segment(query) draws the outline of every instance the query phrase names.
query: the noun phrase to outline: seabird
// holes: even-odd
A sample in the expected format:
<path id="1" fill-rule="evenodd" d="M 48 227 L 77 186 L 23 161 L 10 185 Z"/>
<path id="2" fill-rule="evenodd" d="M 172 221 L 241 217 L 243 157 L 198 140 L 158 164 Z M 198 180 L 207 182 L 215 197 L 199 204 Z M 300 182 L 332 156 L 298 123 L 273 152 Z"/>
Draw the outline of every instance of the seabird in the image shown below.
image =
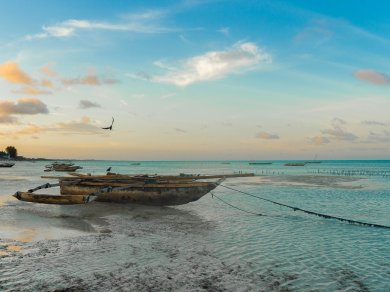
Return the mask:
<path id="1" fill-rule="evenodd" d="M 108 172 L 111 170 L 111 167 L 110 167 L 105 171 Z"/>
<path id="2" fill-rule="evenodd" d="M 114 122 L 114 118 L 112 116 L 112 121 L 111 125 L 107 127 L 103 127 L 102 129 L 112 130 L 112 127 Z"/>

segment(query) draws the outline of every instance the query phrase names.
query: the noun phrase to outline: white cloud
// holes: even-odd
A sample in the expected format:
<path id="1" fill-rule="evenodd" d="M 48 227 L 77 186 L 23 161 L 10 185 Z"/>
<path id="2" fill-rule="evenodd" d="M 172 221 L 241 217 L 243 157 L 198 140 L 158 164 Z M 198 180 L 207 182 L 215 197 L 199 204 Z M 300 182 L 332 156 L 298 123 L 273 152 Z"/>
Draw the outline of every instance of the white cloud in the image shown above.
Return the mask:
<path id="1" fill-rule="evenodd" d="M 74 28 L 70 27 L 62 26 L 57 26 L 45 27 L 44 25 L 43 29 L 49 36 L 60 37 L 68 37 L 74 34 Z"/>
<path id="2" fill-rule="evenodd" d="M 81 30 L 98 30 L 119 31 L 123 31 L 141 33 L 158 33 L 171 32 L 172 30 L 161 26 L 155 23 L 166 14 L 158 10 L 154 11 L 148 11 L 137 14 L 129 14 L 124 21 L 117 23 L 80 19 L 69 19 L 51 26 L 42 26 L 42 32 L 35 34 L 25 36 L 25 40 L 43 39 L 51 37 L 62 38 L 70 37 L 76 34 L 76 31 Z"/>
<path id="3" fill-rule="evenodd" d="M 239 42 L 229 49 L 224 51 L 214 51 L 198 56 L 193 57 L 183 61 L 180 69 L 175 69 L 171 66 L 169 66 L 170 70 L 165 75 L 157 76 L 153 76 L 149 79 L 155 82 L 162 83 L 175 84 L 173 85 L 184 87 L 197 82 L 213 80 L 222 78 L 228 75 L 240 72 L 244 70 L 253 68 L 260 63 L 266 63 L 271 62 L 271 56 L 260 49 L 256 44 L 249 42 Z"/>

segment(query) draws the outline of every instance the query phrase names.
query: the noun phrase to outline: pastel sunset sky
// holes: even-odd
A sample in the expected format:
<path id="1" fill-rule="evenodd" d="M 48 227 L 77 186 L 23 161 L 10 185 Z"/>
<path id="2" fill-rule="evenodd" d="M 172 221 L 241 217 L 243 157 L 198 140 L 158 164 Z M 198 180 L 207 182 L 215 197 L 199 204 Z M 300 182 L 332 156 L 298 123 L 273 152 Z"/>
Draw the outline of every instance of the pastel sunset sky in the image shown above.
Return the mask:
<path id="1" fill-rule="evenodd" d="M 143 160 L 260 159 L 313 159 L 316 155 L 320 159 L 390 159 L 390 1 L 347 0 L 307 1 L 302 0 L 280 1 L 275 0 L 241 1 L 206 0 L 160 1 L 85 1 L 10 0 L 0 2 L 0 149 L 13 144 L 22 156 L 30 157 Z M 112 132 L 100 129 L 110 124 L 113 116 L 115 120 Z"/>

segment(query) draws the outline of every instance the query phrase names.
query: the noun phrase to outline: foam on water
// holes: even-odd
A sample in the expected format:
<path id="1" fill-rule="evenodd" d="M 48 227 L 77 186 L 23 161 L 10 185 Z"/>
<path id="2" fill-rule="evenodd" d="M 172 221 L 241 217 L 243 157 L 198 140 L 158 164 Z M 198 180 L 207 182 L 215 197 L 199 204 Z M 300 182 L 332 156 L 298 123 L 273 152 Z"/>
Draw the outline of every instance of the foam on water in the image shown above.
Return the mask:
<path id="1" fill-rule="evenodd" d="M 39 178 L 46 162 L 20 162 L 10 169 L 0 171 L 0 222 L 0 290 L 17 290 L 23 287 L 32 290 L 49 290 L 75 287 L 81 290 L 115 290 L 123 285 L 131 290 L 146 290 L 151 287 L 161 290 L 213 290 L 244 291 L 252 290 L 335 291 L 390 291 L 390 231 L 315 217 L 278 206 L 219 187 L 214 191 L 217 196 L 238 207 L 266 215 L 254 216 L 243 213 L 224 204 L 208 195 L 193 203 L 175 207 L 149 207 L 95 203 L 79 206 L 51 206 L 19 202 L 9 196 L 18 190 L 25 190 L 48 181 Z M 390 162 L 324 162 L 319 165 L 308 165 L 303 168 L 285 168 L 282 162 L 267 166 L 251 166 L 246 162 L 232 162 L 228 165 L 217 162 L 143 162 L 138 166 L 131 166 L 129 162 L 111 161 L 79 161 L 87 173 L 102 173 L 110 165 L 115 172 L 161 174 L 196 173 L 208 174 L 255 171 L 270 177 L 241 178 L 225 180 L 226 185 L 243 191 L 286 204 L 321 213 L 377 224 L 390 225 L 390 178 L 376 176 L 350 177 L 314 176 L 313 171 L 320 169 L 389 169 Z"/>

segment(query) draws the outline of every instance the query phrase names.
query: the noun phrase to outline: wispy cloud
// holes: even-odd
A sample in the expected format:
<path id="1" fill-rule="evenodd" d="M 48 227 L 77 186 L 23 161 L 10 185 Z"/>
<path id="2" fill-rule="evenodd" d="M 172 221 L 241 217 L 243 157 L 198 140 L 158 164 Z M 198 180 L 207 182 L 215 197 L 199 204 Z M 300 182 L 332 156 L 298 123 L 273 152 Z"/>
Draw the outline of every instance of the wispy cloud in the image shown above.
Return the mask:
<path id="1" fill-rule="evenodd" d="M 71 135 L 74 134 L 83 134 L 92 135 L 101 134 L 105 134 L 105 132 L 102 132 L 101 128 L 97 125 L 95 121 L 90 118 L 90 117 L 85 116 L 78 120 L 73 120 L 75 121 L 57 123 L 54 127 L 48 128 L 47 131 L 61 132 L 62 133 Z"/>
<path id="2" fill-rule="evenodd" d="M 113 84 L 118 83 L 118 80 L 109 78 L 102 78 L 92 74 L 89 74 L 83 77 L 67 79 L 63 79 L 62 78 L 61 83 L 66 86 L 77 85 L 96 85 Z"/>
<path id="3" fill-rule="evenodd" d="M 57 123 L 52 126 L 39 126 L 31 124 L 15 130 L 10 131 L 0 132 L 0 137 L 10 137 L 16 139 L 22 136 L 31 135 L 35 135 L 41 133 L 59 133 L 67 135 L 101 135 L 105 136 L 108 134 L 102 130 L 92 118 L 85 116 L 79 120 L 75 120 L 68 122 L 63 122 Z"/>
<path id="4" fill-rule="evenodd" d="M 28 35 L 23 39 L 28 40 L 32 40 L 43 39 L 52 37 L 57 38 L 67 38 L 76 35 L 77 31 L 89 31 L 93 30 L 112 31 L 118 31 L 140 33 L 162 33 L 174 31 L 173 30 L 162 26 L 158 24 L 158 20 L 164 17 L 166 13 L 162 11 L 154 10 L 147 11 L 136 14 L 128 14 L 119 22 L 100 21 L 83 19 L 69 19 L 54 25 L 46 26 L 42 26 L 42 31 L 38 33 Z"/>
<path id="5" fill-rule="evenodd" d="M 41 86 L 52 88 L 53 86 L 52 80 L 51 82 L 49 79 L 42 79 L 40 83 Z"/>
<path id="6" fill-rule="evenodd" d="M 14 90 L 11 92 L 19 94 L 33 95 L 50 94 L 51 94 L 51 92 L 46 90 L 43 90 L 33 86 L 25 86 L 18 90 Z"/>
<path id="7" fill-rule="evenodd" d="M 183 129 L 177 128 L 175 128 L 175 131 L 181 133 L 187 133 L 187 131 Z"/>
<path id="8" fill-rule="evenodd" d="M 390 123 L 386 123 L 372 120 L 367 120 L 360 122 L 365 125 L 383 126 L 385 126 L 390 125 Z"/>
<path id="9" fill-rule="evenodd" d="M 311 24 L 306 27 L 301 31 L 294 37 L 294 41 L 298 43 L 307 42 L 311 42 L 317 45 L 323 44 L 328 41 L 332 38 L 334 34 L 330 27 L 331 25 L 331 20 L 324 18 L 320 18 L 314 20 Z"/>
<path id="10" fill-rule="evenodd" d="M 23 84 L 32 84 L 33 82 L 32 78 L 26 73 L 22 70 L 20 68 L 16 62 L 11 61 L 0 65 L 0 77 L 8 82 L 12 83 Z"/>
<path id="11" fill-rule="evenodd" d="M 390 84 L 390 76 L 384 73 L 378 72 L 373 70 L 365 69 L 361 69 L 363 70 L 358 70 L 354 72 L 354 76 L 358 79 L 375 85 L 386 85 Z"/>
<path id="12" fill-rule="evenodd" d="M 390 142 L 390 132 L 385 130 L 380 133 L 374 132 L 370 132 L 368 136 L 368 141 L 371 142 Z"/>
<path id="13" fill-rule="evenodd" d="M 0 137 L 5 137 L 15 139 L 19 138 L 19 136 L 32 135 L 40 133 L 44 131 L 44 129 L 38 126 L 30 124 L 19 129 L 14 130 L 12 131 L 0 132 Z"/>
<path id="14" fill-rule="evenodd" d="M 322 136 L 314 136 L 316 137 L 309 138 L 309 143 L 316 145 L 322 145 L 330 143 L 330 139 L 326 137 Z"/>
<path id="15" fill-rule="evenodd" d="M 49 77 L 53 77 L 57 76 L 57 72 L 53 70 L 53 66 L 52 64 L 48 64 L 44 66 L 40 69 L 40 71 L 41 73 Z"/>
<path id="16" fill-rule="evenodd" d="M 256 138 L 268 140 L 273 140 L 281 138 L 277 134 L 273 134 L 266 132 L 265 132 L 264 131 L 259 133 L 256 136 Z"/>
<path id="17" fill-rule="evenodd" d="M 83 109 L 94 108 L 100 108 L 101 106 L 101 105 L 95 102 L 94 102 L 87 100 L 80 100 L 79 107 L 79 108 Z"/>
<path id="18" fill-rule="evenodd" d="M 334 118 L 332 122 L 332 127 L 333 128 L 321 130 L 322 134 L 328 135 L 329 137 L 337 140 L 350 141 L 354 141 L 358 139 L 358 138 L 359 137 L 352 133 L 345 130 L 344 125 L 346 125 L 346 121 L 339 118 Z"/>
<path id="19" fill-rule="evenodd" d="M 8 115 L 1 115 L 0 113 L 0 124 L 12 124 L 17 123 L 18 119 L 16 117 Z"/>
<path id="20" fill-rule="evenodd" d="M 260 63 L 267 63 L 271 62 L 271 56 L 260 49 L 256 44 L 249 42 L 238 42 L 230 48 L 224 51 L 214 51 L 190 58 L 181 62 L 179 67 L 163 65 L 169 68 L 168 72 L 166 74 L 158 76 L 152 76 L 146 73 L 138 74 L 138 77 L 155 82 L 172 84 L 183 87 L 199 82 L 219 79 L 231 74 L 237 73 L 253 68 Z M 161 63 L 157 64 L 161 67 Z"/>
<path id="21" fill-rule="evenodd" d="M 229 27 L 222 27 L 216 31 L 219 32 L 225 35 L 225 36 L 229 36 L 230 32 L 230 31 Z"/>

